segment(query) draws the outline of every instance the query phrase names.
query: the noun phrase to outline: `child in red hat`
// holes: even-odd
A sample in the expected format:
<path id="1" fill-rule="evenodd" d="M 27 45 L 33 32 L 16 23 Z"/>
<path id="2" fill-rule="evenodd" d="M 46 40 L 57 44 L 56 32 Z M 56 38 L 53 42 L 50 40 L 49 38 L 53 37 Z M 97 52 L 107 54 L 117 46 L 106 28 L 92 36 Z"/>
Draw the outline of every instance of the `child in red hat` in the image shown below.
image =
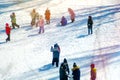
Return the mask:
<path id="1" fill-rule="evenodd" d="M 10 41 L 10 36 L 11 28 L 8 23 L 6 23 L 5 28 L 6 33 L 8 37 L 7 36 L 6 42 Z"/>
<path id="2" fill-rule="evenodd" d="M 95 64 L 92 63 L 90 66 L 91 68 L 91 73 L 90 71 L 91 76 L 91 80 L 96 80 L 96 71 Z"/>

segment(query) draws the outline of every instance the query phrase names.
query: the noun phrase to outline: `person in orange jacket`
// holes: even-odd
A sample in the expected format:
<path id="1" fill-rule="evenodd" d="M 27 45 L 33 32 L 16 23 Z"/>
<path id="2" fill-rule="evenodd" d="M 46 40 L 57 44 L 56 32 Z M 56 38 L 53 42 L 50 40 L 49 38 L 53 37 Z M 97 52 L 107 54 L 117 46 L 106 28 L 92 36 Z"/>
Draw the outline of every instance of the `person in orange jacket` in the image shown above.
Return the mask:
<path id="1" fill-rule="evenodd" d="M 45 14 L 46 24 L 50 24 L 50 16 L 51 14 L 49 9 L 47 8 L 45 12 Z"/>
<path id="2" fill-rule="evenodd" d="M 90 75 L 91 73 L 91 80 L 96 80 L 96 71 L 95 64 L 92 63 L 90 66 L 91 68 Z"/>
<path id="3" fill-rule="evenodd" d="M 6 42 L 10 41 L 10 36 L 11 28 L 8 23 L 6 23 L 5 28 L 6 33 L 8 37 L 7 36 Z"/>

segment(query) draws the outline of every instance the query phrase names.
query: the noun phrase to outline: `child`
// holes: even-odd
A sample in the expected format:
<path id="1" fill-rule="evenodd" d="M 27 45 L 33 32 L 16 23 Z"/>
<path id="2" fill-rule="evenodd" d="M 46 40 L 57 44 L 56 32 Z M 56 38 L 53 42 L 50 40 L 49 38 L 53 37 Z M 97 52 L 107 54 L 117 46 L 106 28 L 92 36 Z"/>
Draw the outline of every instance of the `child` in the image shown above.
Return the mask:
<path id="1" fill-rule="evenodd" d="M 37 25 L 41 28 L 39 28 L 39 34 L 44 33 L 44 20 L 42 15 L 40 15 L 40 18 L 38 22 L 37 21 Z"/>
<path id="2" fill-rule="evenodd" d="M 10 41 L 10 36 L 11 28 L 8 23 L 6 23 L 5 30 L 8 37 L 7 36 L 6 42 Z"/>

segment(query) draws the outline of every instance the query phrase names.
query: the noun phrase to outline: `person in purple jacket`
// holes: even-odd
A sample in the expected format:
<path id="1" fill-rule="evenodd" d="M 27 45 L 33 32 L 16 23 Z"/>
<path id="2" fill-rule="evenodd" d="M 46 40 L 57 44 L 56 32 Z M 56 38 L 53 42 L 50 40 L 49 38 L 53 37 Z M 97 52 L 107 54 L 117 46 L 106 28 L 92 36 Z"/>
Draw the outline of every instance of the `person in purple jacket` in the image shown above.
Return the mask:
<path id="1" fill-rule="evenodd" d="M 61 24 L 63 26 L 67 25 L 67 19 L 63 16 L 62 15 Z"/>

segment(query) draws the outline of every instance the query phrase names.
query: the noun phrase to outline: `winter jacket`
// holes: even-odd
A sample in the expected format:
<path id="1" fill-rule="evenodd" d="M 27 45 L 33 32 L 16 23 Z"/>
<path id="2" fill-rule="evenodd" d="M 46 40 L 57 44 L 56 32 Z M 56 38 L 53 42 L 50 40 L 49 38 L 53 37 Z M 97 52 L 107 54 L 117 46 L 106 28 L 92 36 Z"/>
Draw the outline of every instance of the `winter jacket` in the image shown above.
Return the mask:
<path id="1" fill-rule="evenodd" d="M 11 21 L 12 23 L 16 23 L 16 16 L 12 14 L 11 16 L 10 14 Z"/>
<path id="2" fill-rule="evenodd" d="M 6 30 L 5 28 L 6 32 L 7 35 L 10 34 L 11 30 L 11 26 L 10 28 L 9 24 L 6 23 L 6 28 L 5 26 Z"/>
<path id="3" fill-rule="evenodd" d="M 36 17 L 37 13 L 33 11 L 30 13 L 30 15 L 32 19 L 36 19 Z"/>
<path id="4" fill-rule="evenodd" d="M 74 66 L 72 70 L 73 80 L 80 80 L 80 71 L 78 66 L 75 67 Z"/>
<path id="5" fill-rule="evenodd" d="M 50 10 L 47 9 L 45 12 L 45 18 L 46 20 L 50 20 L 50 14 L 51 16 Z"/>
<path id="6" fill-rule="evenodd" d="M 69 71 L 69 68 L 68 63 L 63 63 L 63 64 L 65 68 L 65 70 L 67 73 L 67 74 L 71 73 Z"/>
<path id="7" fill-rule="evenodd" d="M 91 80 L 95 80 L 96 78 L 96 68 L 91 68 Z"/>
<path id="8" fill-rule="evenodd" d="M 63 16 L 61 20 L 61 25 L 64 26 L 67 24 L 67 19 Z"/>
<path id="9" fill-rule="evenodd" d="M 60 76 L 60 80 L 68 80 L 68 77 L 65 70 L 64 66 L 60 66 L 59 72 Z"/>
<path id="10" fill-rule="evenodd" d="M 88 28 L 92 28 L 93 22 L 92 18 L 89 18 L 87 23 L 88 27 Z"/>
<path id="11" fill-rule="evenodd" d="M 60 55 L 58 47 L 54 47 L 53 50 L 53 58 L 59 58 L 59 53 Z"/>
<path id="12" fill-rule="evenodd" d="M 44 19 L 41 18 L 37 23 L 39 27 L 44 27 Z"/>
<path id="13" fill-rule="evenodd" d="M 70 8 L 68 8 L 68 11 L 70 15 L 71 19 L 75 19 L 75 15 L 74 11 Z"/>

